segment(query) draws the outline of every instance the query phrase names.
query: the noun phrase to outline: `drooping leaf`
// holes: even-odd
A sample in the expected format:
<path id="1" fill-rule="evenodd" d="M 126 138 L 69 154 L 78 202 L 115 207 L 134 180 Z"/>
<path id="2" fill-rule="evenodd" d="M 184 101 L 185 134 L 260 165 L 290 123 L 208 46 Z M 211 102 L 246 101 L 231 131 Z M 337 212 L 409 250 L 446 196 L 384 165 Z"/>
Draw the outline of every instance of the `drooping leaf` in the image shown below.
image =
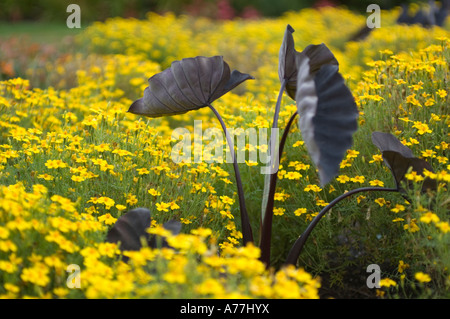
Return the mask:
<path id="1" fill-rule="evenodd" d="M 137 208 L 127 212 L 117 220 L 113 227 L 108 231 L 106 239 L 107 242 L 115 243 L 119 244 L 119 249 L 122 251 L 137 251 L 141 249 L 143 240 L 149 247 L 156 248 L 158 244 L 155 236 L 149 234 L 147 231 L 151 224 L 151 212 L 145 208 Z M 174 235 L 178 234 L 181 229 L 181 223 L 175 220 L 171 220 L 163 224 L 163 227 L 168 230 Z M 164 238 L 161 241 L 161 246 L 168 247 L 167 243 Z M 125 261 L 128 259 L 124 256 Z"/>
<path id="2" fill-rule="evenodd" d="M 284 80 L 286 81 L 286 92 L 294 101 L 296 93 L 298 73 L 298 67 L 297 62 L 298 56 L 305 55 L 309 58 L 310 67 L 309 69 L 312 74 L 316 73 L 322 65 L 329 64 L 338 65 L 338 62 L 332 53 L 325 44 L 313 45 L 309 45 L 301 52 L 296 51 L 293 36 L 294 29 L 289 25 L 287 25 L 281 47 L 279 53 L 279 66 L 278 70 L 280 82 Z"/>
<path id="3" fill-rule="evenodd" d="M 431 165 L 427 162 L 425 160 L 414 157 L 413 152 L 408 147 L 403 144 L 393 135 L 389 133 L 377 132 L 372 132 L 372 143 L 381 151 L 385 165 L 390 169 L 396 183 L 396 187 L 400 190 L 403 190 L 400 183 L 405 180 L 405 176 L 408 172 L 410 168 L 418 174 L 423 175 L 424 169 L 433 172 Z M 422 192 L 428 189 L 436 189 L 436 181 L 428 178 L 425 178 L 422 188 Z"/>
<path id="4" fill-rule="evenodd" d="M 347 87 L 343 78 L 338 72 L 338 66 L 330 64 L 323 65 L 315 74 L 310 72 L 310 65 L 308 56 L 298 57 L 298 86 L 296 96 L 297 105 L 299 116 L 299 126 L 309 153 L 318 170 L 321 184 L 325 185 L 338 173 L 341 162 L 347 150 L 352 146 L 353 134 L 357 129 L 358 110 L 352 94 Z"/>
<path id="5" fill-rule="evenodd" d="M 233 89 L 246 80 L 254 78 L 249 75 L 235 70 L 230 73 L 229 65 L 224 61 L 222 56 L 207 57 L 199 56 L 194 58 L 186 58 L 179 61 L 174 61 L 169 68 L 153 76 L 148 80 L 149 86 L 145 88 L 143 97 L 133 102 L 128 111 L 135 114 L 143 115 L 149 117 L 158 117 L 172 115 L 181 114 L 204 107 L 211 103 Z"/>

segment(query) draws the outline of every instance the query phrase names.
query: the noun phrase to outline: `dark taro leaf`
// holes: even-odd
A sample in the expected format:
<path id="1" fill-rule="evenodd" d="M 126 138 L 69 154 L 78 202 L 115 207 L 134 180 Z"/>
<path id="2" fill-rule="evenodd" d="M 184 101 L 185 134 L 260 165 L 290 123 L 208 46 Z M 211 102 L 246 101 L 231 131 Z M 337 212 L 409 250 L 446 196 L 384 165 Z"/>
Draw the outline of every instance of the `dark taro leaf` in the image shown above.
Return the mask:
<path id="1" fill-rule="evenodd" d="M 292 33 L 296 31 L 289 25 L 287 26 L 279 53 L 279 68 L 278 70 L 280 82 L 284 80 L 286 81 L 286 92 L 294 101 L 296 93 L 298 72 L 298 66 L 296 60 L 298 56 L 305 55 L 309 58 L 310 71 L 313 75 L 319 70 L 322 65 L 329 64 L 338 65 L 338 62 L 331 51 L 327 47 L 325 44 L 315 45 L 309 45 L 301 52 L 296 51 Z"/>
<path id="2" fill-rule="evenodd" d="M 352 135 L 357 129 L 358 110 L 352 94 L 347 87 L 343 78 L 338 72 L 338 66 L 329 64 L 323 65 L 315 75 L 310 72 L 310 65 L 308 57 L 304 56 L 298 58 L 298 86 L 296 96 L 300 129 L 310 155 L 319 172 L 320 181 L 322 185 L 327 184 L 338 172 L 347 149 L 351 148 L 353 140 Z"/>
<path id="3" fill-rule="evenodd" d="M 142 249 L 142 244 L 141 240 L 145 241 L 149 247 L 156 248 L 158 243 L 155 236 L 151 236 L 147 231 L 151 223 L 151 214 L 149 210 L 145 208 L 138 208 L 131 210 L 118 219 L 114 226 L 109 231 L 106 238 L 106 242 L 118 243 L 121 251 L 136 251 Z M 181 223 L 177 221 L 172 220 L 163 224 L 163 227 L 175 235 L 179 233 L 181 229 Z M 160 244 L 164 247 L 168 247 L 166 240 L 163 238 Z M 125 261 L 129 258 L 122 256 Z"/>
<path id="4" fill-rule="evenodd" d="M 254 78 L 248 74 L 245 74 L 235 70 L 230 73 L 230 69 L 228 65 L 221 56 L 207 57 L 199 56 L 194 58 L 186 58 L 179 61 L 174 61 L 169 68 L 153 76 L 148 80 L 149 85 L 144 91 L 144 96 L 133 103 L 129 108 L 128 112 L 149 117 L 157 117 L 171 115 L 181 114 L 204 107 L 228 92 L 246 80 Z"/>
<path id="5" fill-rule="evenodd" d="M 405 174 L 409 171 L 410 168 L 418 174 L 423 175 L 423 170 L 425 169 L 431 172 L 434 172 L 430 164 L 424 160 L 415 157 L 410 149 L 404 145 L 394 136 L 392 134 L 379 132 L 372 132 L 372 142 L 382 153 L 383 159 L 386 165 L 391 171 L 396 183 L 396 187 L 400 190 L 402 190 L 401 183 L 405 178 Z M 432 190 L 436 189 L 436 181 L 428 178 L 425 178 L 422 188 L 424 192 L 428 189 Z"/>
<path id="6" fill-rule="evenodd" d="M 142 247 L 141 238 L 145 238 L 147 242 L 149 238 L 149 235 L 146 230 L 150 227 L 151 219 L 151 214 L 149 210 L 145 208 L 137 208 L 129 211 L 117 220 L 114 226 L 109 231 L 106 238 L 107 242 L 120 243 L 120 250 L 124 251 L 131 250 L 138 250 Z"/>

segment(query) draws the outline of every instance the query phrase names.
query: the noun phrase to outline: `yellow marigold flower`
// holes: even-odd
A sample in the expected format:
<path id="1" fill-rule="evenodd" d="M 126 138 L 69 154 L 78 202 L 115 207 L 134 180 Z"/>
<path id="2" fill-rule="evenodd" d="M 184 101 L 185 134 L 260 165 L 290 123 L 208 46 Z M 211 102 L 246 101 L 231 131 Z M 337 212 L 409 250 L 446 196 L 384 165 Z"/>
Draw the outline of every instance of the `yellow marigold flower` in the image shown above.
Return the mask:
<path id="1" fill-rule="evenodd" d="M 63 168 L 68 167 L 67 163 L 64 162 L 58 159 L 59 160 L 47 160 L 45 164 L 46 167 L 51 169 L 54 168 Z"/>
<path id="2" fill-rule="evenodd" d="M 71 177 L 71 181 L 72 180 L 76 182 L 81 182 L 86 180 L 86 178 L 81 176 L 76 175 L 72 175 Z"/>
<path id="3" fill-rule="evenodd" d="M 341 183 L 345 183 L 349 181 L 351 179 L 348 176 L 344 175 L 340 175 L 335 179 Z"/>
<path id="4" fill-rule="evenodd" d="M 370 160 L 369 163 L 379 162 L 383 162 L 383 159 L 381 154 L 376 154 L 378 155 L 373 155 L 372 158 L 371 162 Z"/>
<path id="5" fill-rule="evenodd" d="M 443 222 L 440 222 L 436 223 L 436 227 L 438 227 L 439 228 L 441 232 L 446 233 L 450 232 L 450 226 L 449 222 L 441 221 Z"/>
<path id="6" fill-rule="evenodd" d="M 414 277 L 415 277 L 416 280 L 422 283 L 426 283 L 431 281 L 431 277 L 427 274 L 422 272 L 417 272 Z"/>
<path id="7" fill-rule="evenodd" d="M 412 219 L 409 224 L 405 224 L 404 227 L 405 230 L 407 230 L 412 233 L 419 231 L 421 229 L 417 226 L 416 222 L 416 219 Z"/>
<path id="8" fill-rule="evenodd" d="M 297 180 L 301 178 L 303 176 L 300 173 L 296 172 L 288 172 L 283 176 L 286 178 L 292 180 Z"/>
<path id="9" fill-rule="evenodd" d="M 17 286 L 10 283 L 5 283 L 4 286 L 4 288 L 8 291 L 13 293 L 16 294 L 20 291 L 20 288 Z"/>
<path id="10" fill-rule="evenodd" d="M 45 286 L 50 282 L 50 278 L 48 276 L 49 271 L 48 267 L 41 263 L 39 263 L 29 268 L 24 268 L 21 275 L 21 279 L 26 282 L 29 282 L 38 286 L 44 287 Z"/>
<path id="11" fill-rule="evenodd" d="M 137 171 L 139 175 L 145 175 L 150 173 L 150 171 L 146 168 L 139 168 L 141 169 L 137 169 Z"/>
<path id="12" fill-rule="evenodd" d="M 127 207 L 125 205 L 117 204 L 115 207 L 120 211 L 122 211 L 126 209 Z"/>
<path id="13" fill-rule="evenodd" d="M 98 220 L 105 223 L 106 225 L 110 225 L 114 224 L 117 220 L 117 219 L 113 217 L 110 213 L 108 213 L 98 217 Z"/>
<path id="14" fill-rule="evenodd" d="M 447 96 L 447 92 L 445 90 L 441 89 L 437 91 L 436 90 L 436 94 L 441 98 L 443 98 Z"/>
<path id="15" fill-rule="evenodd" d="M 392 212 L 397 213 L 401 211 L 404 211 L 405 210 L 405 206 L 400 204 L 396 204 L 394 208 L 391 209 Z"/>
<path id="16" fill-rule="evenodd" d="M 221 210 L 219 213 L 223 216 L 228 218 L 230 219 L 234 219 L 234 217 L 231 212 L 232 211 L 226 210 L 228 211 Z"/>
<path id="17" fill-rule="evenodd" d="M 389 278 L 383 278 L 385 279 L 381 279 L 379 282 L 380 287 L 386 287 L 388 288 L 392 286 L 396 286 L 397 284 L 396 282 Z"/>
<path id="18" fill-rule="evenodd" d="M 405 270 L 410 267 L 409 264 L 403 262 L 405 261 L 401 260 L 400 259 L 398 267 L 398 271 L 399 273 L 403 273 L 404 271 Z"/>
<path id="19" fill-rule="evenodd" d="M 360 184 L 364 183 L 365 179 L 365 177 L 363 176 L 356 176 L 350 179 L 350 180 L 355 183 L 360 183 Z"/>
<path id="20" fill-rule="evenodd" d="M 304 189 L 305 192 L 311 191 L 316 192 L 320 192 L 322 189 L 318 186 L 314 184 L 309 184 L 311 185 L 307 185 Z"/>
<path id="21" fill-rule="evenodd" d="M 413 128 L 416 128 L 418 130 L 418 134 L 422 135 L 426 133 L 432 133 L 432 131 L 427 124 L 423 123 L 419 121 L 414 121 L 414 122 Z"/>
<path id="22" fill-rule="evenodd" d="M 135 195 L 131 194 L 127 194 L 126 197 L 126 203 L 130 204 L 131 205 L 135 205 L 138 201 Z"/>
<path id="23" fill-rule="evenodd" d="M 5 227 L 0 226 L 0 237 L 1 239 L 5 239 L 8 238 L 10 233 L 8 229 Z"/>
<path id="24" fill-rule="evenodd" d="M 37 176 L 38 178 L 46 180 L 52 180 L 55 178 L 51 175 L 47 174 L 41 174 Z"/>
<path id="25" fill-rule="evenodd" d="M 422 222 L 427 223 L 427 224 L 432 223 L 430 222 L 436 223 L 440 221 L 439 217 L 435 214 L 431 212 L 426 212 L 421 216 L 419 220 Z"/>
<path id="26" fill-rule="evenodd" d="M 209 295 L 216 296 L 221 295 L 225 293 L 225 290 L 221 283 L 217 280 L 212 278 L 209 278 L 202 282 L 202 283 L 195 286 L 195 291 L 200 294 L 203 295 Z"/>
<path id="27" fill-rule="evenodd" d="M 167 209 L 171 206 L 170 205 L 169 203 L 161 202 L 160 203 L 156 203 L 157 210 L 159 211 L 163 211 L 168 212 L 169 210 Z"/>
<path id="28" fill-rule="evenodd" d="M 148 193 L 153 196 L 160 196 L 161 194 L 160 192 L 152 188 L 148 190 Z"/>
<path id="29" fill-rule="evenodd" d="M 383 198 L 378 198 L 375 200 L 375 204 L 376 203 L 381 207 L 385 205 L 386 204 L 386 200 Z"/>
<path id="30" fill-rule="evenodd" d="M 435 152 L 432 150 L 426 149 L 428 150 L 422 151 L 421 150 L 422 157 L 435 157 L 436 152 Z"/>
<path id="31" fill-rule="evenodd" d="M 369 181 L 369 184 L 372 186 L 377 186 L 382 187 L 384 186 L 384 182 L 381 181 L 376 179 L 377 180 L 373 180 Z"/>
<path id="32" fill-rule="evenodd" d="M 173 201 L 169 203 L 170 207 L 171 210 L 175 210 L 180 208 L 180 206 Z"/>
<path id="33" fill-rule="evenodd" d="M 412 181 L 417 182 L 423 181 L 424 179 L 425 178 L 421 175 L 417 174 L 417 172 L 413 171 L 410 173 L 405 174 L 405 178 Z"/>
<path id="34" fill-rule="evenodd" d="M 221 201 L 225 204 L 233 205 L 234 204 L 234 200 L 231 198 L 227 196 L 220 196 Z"/>
<path id="35" fill-rule="evenodd" d="M 283 215 L 285 211 L 285 209 L 283 208 L 274 208 L 273 211 L 274 215 L 279 216 Z"/>

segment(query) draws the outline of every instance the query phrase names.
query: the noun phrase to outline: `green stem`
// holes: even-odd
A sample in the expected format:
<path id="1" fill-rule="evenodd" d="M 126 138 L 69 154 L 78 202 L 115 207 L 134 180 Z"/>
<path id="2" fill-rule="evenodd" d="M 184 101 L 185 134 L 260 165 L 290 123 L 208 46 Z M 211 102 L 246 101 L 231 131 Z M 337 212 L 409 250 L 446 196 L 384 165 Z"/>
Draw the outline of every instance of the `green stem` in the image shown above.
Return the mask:
<path id="1" fill-rule="evenodd" d="M 208 104 L 209 108 L 213 111 L 219 121 L 226 136 L 233 162 L 238 193 L 240 209 L 242 229 L 243 239 L 244 246 L 249 242 L 253 242 L 253 236 L 251 227 L 245 202 L 245 198 L 239 169 L 235 152 L 234 151 L 234 144 L 231 139 L 225 124 L 222 118 L 215 108 L 210 104 Z"/>
<path id="2" fill-rule="evenodd" d="M 296 241 L 292 247 L 287 257 L 286 264 L 290 264 L 295 265 L 306 241 L 314 228 L 323 216 L 334 206 L 340 201 L 350 196 L 360 192 L 373 191 L 398 192 L 398 188 L 389 188 L 369 187 L 365 187 L 352 190 L 345 193 L 336 198 L 325 207 L 312 221 L 300 237 Z"/>

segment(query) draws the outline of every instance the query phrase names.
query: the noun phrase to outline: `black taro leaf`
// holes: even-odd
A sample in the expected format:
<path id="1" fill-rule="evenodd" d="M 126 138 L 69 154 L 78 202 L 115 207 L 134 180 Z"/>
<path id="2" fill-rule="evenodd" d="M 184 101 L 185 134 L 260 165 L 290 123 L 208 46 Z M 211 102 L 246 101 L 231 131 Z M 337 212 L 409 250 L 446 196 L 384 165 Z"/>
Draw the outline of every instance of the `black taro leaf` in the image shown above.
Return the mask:
<path id="1" fill-rule="evenodd" d="M 135 251 L 141 249 L 141 239 L 143 236 L 148 242 L 149 236 L 146 230 L 150 227 L 151 219 L 151 214 L 149 210 L 145 208 L 137 208 L 129 211 L 117 220 L 114 226 L 109 231 L 106 238 L 106 242 L 119 243 L 120 241 L 120 250 L 123 251 L 131 250 Z"/>
<path id="2" fill-rule="evenodd" d="M 431 172 L 434 172 L 430 164 L 424 160 L 415 157 L 410 149 L 403 144 L 394 136 L 392 134 L 379 132 L 372 132 L 372 142 L 382 153 L 385 164 L 391 171 L 396 183 L 396 187 L 400 190 L 402 190 L 401 183 L 405 178 L 405 174 L 408 172 L 410 168 L 418 174 L 423 175 L 423 170 L 425 169 Z M 428 189 L 432 190 L 436 189 L 436 181 L 428 178 L 425 178 L 422 188 L 424 192 Z"/>
<path id="3" fill-rule="evenodd" d="M 338 62 L 331 51 L 330 51 L 325 44 L 315 45 L 309 45 L 301 52 L 296 51 L 292 33 L 296 31 L 289 25 L 287 25 L 283 41 L 279 53 L 279 70 L 278 70 L 280 82 L 284 80 L 286 81 L 286 92 L 294 101 L 297 86 L 298 68 L 297 61 L 296 63 L 297 56 L 305 55 L 309 58 L 310 70 L 312 74 L 316 73 L 322 65 L 329 64 L 338 65 Z"/>
<path id="4" fill-rule="evenodd" d="M 174 61 L 169 68 L 153 76 L 148 80 L 149 85 L 144 91 L 144 96 L 133 103 L 129 108 L 128 112 L 149 117 L 156 117 L 186 113 L 186 112 L 204 107 L 228 92 L 246 80 L 254 78 L 248 74 L 245 74 L 235 70 L 230 73 L 230 69 L 228 65 L 221 56 L 207 57 L 199 56 L 194 58 L 186 58 L 179 61 Z"/>
<path id="5" fill-rule="evenodd" d="M 329 64 L 323 65 L 315 75 L 311 73 L 309 59 L 305 56 L 298 59 L 299 70 L 296 98 L 299 117 L 299 126 L 309 153 L 318 170 L 321 184 L 325 185 L 337 174 L 347 149 L 351 148 L 353 140 L 352 135 L 357 129 L 358 110 L 352 94 L 347 87 L 343 78 L 338 72 L 338 66 Z"/>
<path id="6" fill-rule="evenodd" d="M 131 210 L 118 219 L 114 226 L 109 231 L 106 238 L 106 242 L 117 243 L 121 243 L 119 247 L 121 251 L 139 251 L 142 247 L 142 239 L 147 243 L 149 247 L 156 248 L 158 244 L 158 242 L 155 236 L 151 236 L 147 231 L 151 223 L 151 214 L 149 210 L 145 208 L 138 208 Z M 168 230 L 174 235 L 178 234 L 181 229 L 181 223 L 177 221 L 172 220 L 163 224 L 163 227 Z M 164 247 L 169 247 L 165 239 L 163 238 L 160 244 Z M 124 262 L 128 259 L 125 255 L 124 258 Z"/>

